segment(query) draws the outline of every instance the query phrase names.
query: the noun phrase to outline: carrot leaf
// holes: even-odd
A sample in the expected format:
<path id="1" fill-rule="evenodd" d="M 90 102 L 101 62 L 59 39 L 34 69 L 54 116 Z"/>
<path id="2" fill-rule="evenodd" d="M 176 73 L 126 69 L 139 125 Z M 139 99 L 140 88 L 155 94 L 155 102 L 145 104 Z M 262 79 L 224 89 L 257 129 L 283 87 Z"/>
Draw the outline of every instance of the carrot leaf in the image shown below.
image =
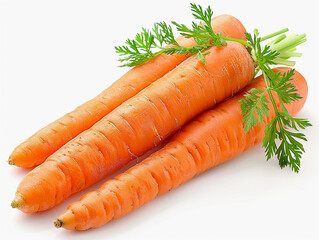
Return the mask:
<path id="1" fill-rule="evenodd" d="M 279 73 L 275 73 L 271 71 L 272 77 L 271 76 L 272 81 L 270 83 L 271 90 L 276 92 L 280 99 L 285 103 L 289 103 L 301 99 L 301 96 L 299 95 L 295 85 L 291 82 L 293 80 L 294 70 L 294 68 L 286 73 L 281 74 Z"/>
<path id="2" fill-rule="evenodd" d="M 164 22 L 154 23 L 152 30 L 147 30 L 143 27 L 141 33 L 136 34 L 135 38 L 126 40 L 126 45 L 114 47 L 116 51 L 120 57 L 118 60 L 122 63 L 121 67 L 127 66 L 131 67 L 139 65 L 157 56 L 162 53 L 171 55 L 172 54 L 186 54 L 187 56 L 191 56 L 200 53 L 204 50 L 212 46 L 209 42 L 209 36 L 205 36 L 198 37 L 198 42 L 202 43 L 192 47 L 184 47 L 179 45 L 174 36 L 173 30 L 171 26 Z M 201 60 L 204 60 L 204 56 L 208 53 L 202 55 Z M 181 28 L 186 29 L 187 27 L 183 25 Z M 197 31 L 207 31 L 202 29 Z M 168 44 L 168 46 L 163 46 L 164 44 Z"/>
<path id="3" fill-rule="evenodd" d="M 246 97 L 240 100 L 241 105 L 242 115 L 244 116 L 243 121 L 244 125 L 244 129 L 246 133 L 254 126 L 256 126 L 259 121 L 262 125 L 263 123 L 263 117 L 265 116 L 269 116 L 269 108 L 267 104 L 270 101 L 268 101 L 266 96 L 267 90 L 263 90 L 254 88 L 252 88 L 243 96 Z"/>
<path id="4" fill-rule="evenodd" d="M 299 172 L 301 155 L 304 151 L 303 145 L 300 141 L 306 141 L 305 135 L 295 131 L 299 131 L 299 128 L 303 129 L 311 125 L 309 121 L 305 119 L 300 119 L 292 117 L 287 110 L 284 104 L 299 100 L 301 98 L 296 87 L 292 82 L 294 74 L 294 69 L 284 73 L 274 73 L 271 68 L 271 65 L 276 65 L 281 64 L 290 66 L 293 62 L 288 59 L 295 56 L 295 47 L 305 41 L 305 35 L 292 34 L 290 37 L 286 38 L 286 35 L 281 35 L 267 45 L 261 47 L 262 38 L 259 37 L 259 33 L 256 29 L 253 36 L 247 32 L 246 37 L 251 47 L 251 55 L 256 64 L 256 69 L 261 71 L 264 77 L 266 87 L 265 90 L 254 90 L 244 96 L 246 98 L 241 100 L 241 104 L 244 126 L 247 133 L 252 127 L 257 125 L 257 118 L 261 124 L 263 119 L 267 115 L 256 106 L 261 105 L 260 101 L 262 97 L 266 97 L 260 93 L 267 93 L 269 99 L 275 112 L 275 116 L 265 127 L 265 136 L 263 140 L 263 146 L 268 160 L 275 155 L 278 159 L 281 168 L 288 166 L 295 172 Z M 278 107 L 273 96 L 274 91 L 277 95 L 280 101 L 281 111 Z M 286 53 L 282 58 L 283 51 Z M 263 39 L 269 39 L 267 36 Z"/>
<path id="5" fill-rule="evenodd" d="M 279 160 L 279 164 L 281 168 L 288 166 L 294 171 L 298 173 L 300 168 L 300 161 L 302 153 L 305 151 L 303 146 L 300 142 L 300 140 L 306 141 L 305 134 L 287 130 L 287 126 L 294 130 L 298 131 L 298 127 L 303 129 L 311 125 L 309 121 L 305 119 L 295 118 L 291 116 L 288 112 L 281 112 L 267 124 L 265 128 L 265 136 L 263 140 L 263 147 L 265 148 L 267 160 L 269 160 L 275 154 Z M 275 141 L 279 138 L 279 144 Z"/>
<path id="6" fill-rule="evenodd" d="M 128 39 L 123 46 L 115 47 L 116 51 L 120 57 L 121 66 L 127 66 L 132 67 L 143 63 L 161 54 L 184 54 L 188 56 L 196 55 L 196 59 L 203 62 L 206 66 L 205 56 L 210 52 L 206 50 L 213 46 L 223 46 L 227 45 L 227 41 L 232 41 L 240 43 L 245 46 L 250 53 L 255 65 L 255 76 L 259 73 L 263 74 L 266 87 L 264 90 L 256 89 L 252 89 L 245 94 L 245 98 L 240 100 L 245 133 L 259 123 L 263 124 L 264 117 L 269 116 L 269 104 L 273 107 L 275 112 L 275 116 L 265 127 L 265 135 L 263 146 L 265 149 L 267 160 L 276 155 L 279 161 L 280 167 L 289 166 L 293 171 L 298 172 L 300 167 L 300 161 L 301 155 L 304 149 L 300 141 L 306 139 L 304 134 L 296 132 L 311 125 L 308 120 L 295 118 L 290 115 L 286 109 L 284 104 L 299 100 L 301 98 L 298 94 L 296 87 L 291 81 L 293 78 L 294 70 L 288 72 L 283 74 L 279 73 L 274 73 L 271 68 L 274 65 L 283 65 L 292 67 L 296 63 L 290 59 L 296 57 L 302 57 L 301 53 L 296 52 L 296 47 L 301 44 L 307 41 L 305 34 L 292 34 L 287 36 L 288 29 L 286 28 L 267 35 L 262 37 L 259 36 L 259 32 L 256 28 L 252 33 L 246 33 L 246 40 L 225 37 L 222 33 L 215 33 L 211 26 L 211 19 L 214 13 L 209 5 L 205 10 L 202 6 L 191 3 L 191 11 L 194 18 L 199 23 L 193 22 L 191 27 L 173 21 L 172 24 L 176 29 L 179 34 L 187 38 L 193 38 L 198 45 L 189 48 L 181 46 L 175 39 L 172 26 L 164 22 L 155 23 L 153 29 L 149 31 L 143 28 L 141 33 L 137 34 L 133 40 Z M 276 93 L 280 102 L 280 108 L 278 108 L 272 93 Z M 270 40 L 265 44 L 266 40 Z"/>
<path id="7" fill-rule="evenodd" d="M 196 59 L 202 61 L 205 66 L 206 64 L 205 56 L 208 54 L 210 53 L 208 52 L 203 52 L 199 51 L 196 57 Z"/>

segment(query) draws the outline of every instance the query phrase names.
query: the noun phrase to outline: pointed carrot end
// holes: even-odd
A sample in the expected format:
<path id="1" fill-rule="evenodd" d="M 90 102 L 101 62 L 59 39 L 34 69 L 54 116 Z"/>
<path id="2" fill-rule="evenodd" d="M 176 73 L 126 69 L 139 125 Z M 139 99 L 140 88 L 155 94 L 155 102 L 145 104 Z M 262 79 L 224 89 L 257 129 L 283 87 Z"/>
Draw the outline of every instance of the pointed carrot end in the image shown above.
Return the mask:
<path id="1" fill-rule="evenodd" d="M 63 226 L 63 222 L 59 219 L 56 219 L 54 222 L 54 226 L 57 228 L 61 228 Z"/>
<path id="2" fill-rule="evenodd" d="M 15 165 L 15 163 L 11 157 L 9 157 L 8 162 L 9 165 Z"/>
<path id="3" fill-rule="evenodd" d="M 14 208 L 19 208 L 19 205 L 14 199 L 11 204 L 11 207 Z"/>
<path id="4" fill-rule="evenodd" d="M 16 193 L 16 195 L 14 199 L 11 204 L 11 207 L 14 208 L 19 208 L 25 205 L 25 200 L 23 196 L 19 193 Z"/>
<path id="5" fill-rule="evenodd" d="M 54 224 L 56 228 L 60 228 L 62 227 L 69 230 L 75 230 L 76 228 L 76 224 L 74 212 L 68 209 L 64 212 L 59 216 L 58 216 L 54 222 Z"/>

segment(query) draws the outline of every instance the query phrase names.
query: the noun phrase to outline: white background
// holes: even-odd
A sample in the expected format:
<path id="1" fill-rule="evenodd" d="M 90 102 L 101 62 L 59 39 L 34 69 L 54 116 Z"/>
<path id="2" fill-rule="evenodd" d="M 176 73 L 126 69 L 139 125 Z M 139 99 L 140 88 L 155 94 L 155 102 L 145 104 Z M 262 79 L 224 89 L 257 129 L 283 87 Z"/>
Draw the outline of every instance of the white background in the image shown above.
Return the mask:
<path id="1" fill-rule="evenodd" d="M 17 186 L 27 171 L 9 166 L 6 161 L 12 149 L 40 128 L 96 95 L 127 71 L 118 67 L 117 57 L 113 47 L 122 44 L 126 38 L 131 37 L 143 27 L 151 27 L 153 22 L 174 20 L 188 24 L 192 20 L 188 1 L 165 0 L 159 1 L 77 1 L 9 0 L 1 1 L 0 10 L 0 68 L 0 105 L 1 109 L 0 140 L 0 196 L 0 226 L 3 239 L 185 239 L 319 239 L 319 211 L 318 126 L 319 122 L 318 109 L 318 62 L 315 63 L 315 52 L 318 48 L 318 21 L 315 17 L 319 10 L 315 8 L 315 1 L 244 1 L 195 1 L 205 6 L 211 5 L 216 15 L 226 13 L 231 14 L 240 19 L 250 32 L 257 26 L 263 34 L 267 34 L 287 26 L 294 32 L 307 34 L 308 42 L 298 49 L 305 54 L 298 62 L 296 68 L 308 79 L 309 89 L 309 97 L 305 106 L 298 116 L 309 118 L 314 126 L 305 131 L 308 139 L 300 173 L 296 174 L 287 169 L 280 170 L 276 159 L 267 163 L 260 145 L 236 158 L 201 175 L 175 190 L 163 195 L 127 216 L 114 221 L 98 229 L 84 232 L 73 232 L 54 228 L 52 222 L 70 203 L 79 199 L 86 191 L 77 194 L 55 208 L 43 213 L 27 215 L 9 207 Z M 94 190 L 102 183 L 98 183 L 88 190 Z"/>

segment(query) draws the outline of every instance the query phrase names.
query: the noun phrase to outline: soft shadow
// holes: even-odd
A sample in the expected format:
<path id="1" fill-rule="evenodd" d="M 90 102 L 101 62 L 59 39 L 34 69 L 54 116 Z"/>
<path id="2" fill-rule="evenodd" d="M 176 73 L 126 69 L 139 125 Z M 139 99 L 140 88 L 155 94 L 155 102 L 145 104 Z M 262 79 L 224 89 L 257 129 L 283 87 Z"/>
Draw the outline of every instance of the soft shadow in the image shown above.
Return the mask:
<path id="1" fill-rule="evenodd" d="M 11 168 L 11 173 L 14 177 L 22 179 L 25 175 L 29 173 L 33 168 L 27 168 L 27 169 L 19 167 L 13 166 L 9 167 Z"/>

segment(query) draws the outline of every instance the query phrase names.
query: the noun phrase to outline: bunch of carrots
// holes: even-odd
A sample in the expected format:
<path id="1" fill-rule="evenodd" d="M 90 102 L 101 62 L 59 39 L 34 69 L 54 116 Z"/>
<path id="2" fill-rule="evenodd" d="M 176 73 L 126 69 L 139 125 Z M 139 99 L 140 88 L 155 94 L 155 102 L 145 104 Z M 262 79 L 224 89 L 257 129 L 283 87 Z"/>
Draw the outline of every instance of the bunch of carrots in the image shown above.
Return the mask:
<path id="1" fill-rule="evenodd" d="M 134 67 L 96 97 L 40 130 L 24 142 L 15 148 L 9 158 L 9 164 L 25 168 L 33 168 L 24 178 L 18 187 L 12 207 L 27 213 L 32 213 L 49 209 L 60 203 L 71 195 L 84 189 L 104 178 L 153 148 L 163 141 L 169 139 L 165 146 L 125 172 L 106 182 L 97 190 L 86 194 L 79 201 L 72 204 L 54 222 L 55 226 L 68 229 L 83 230 L 98 227 L 139 207 L 161 194 L 173 189 L 206 170 L 232 158 L 262 141 L 268 159 L 276 155 L 281 167 L 288 166 L 298 173 L 301 155 L 304 149 L 299 140 L 306 140 L 304 135 L 297 131 L 311 125 L 307 120 L 293 117 L 302 109 L 307 97 L 307 83 L 300 73 L 288 67 L 271 68 L 275 65 L 293 66 L 292 57 L 301 57 L 295 47 L 306 41 L 305 34 L 285 36 L 288 28 L 260 38 L 257 30 L 252 34 L 247 33 L 242 23 L 231 15 L 222 15 L 212 18 L 213 13 L 210 7 L 203 9 L 200 5 L 191 4 L 192 14 L 199 23 L 193 22 L 192 27 L 172 22 L 182 36 L 175 39 L 171 25 L 163 22 L 155 24 L 152 30 L 143 29 L 133 40 L 127 39 L 126 45 L 115 48 L 120 57 L 122 66 Z M 269 39 L 266 45 L 261 44 Z"/>

